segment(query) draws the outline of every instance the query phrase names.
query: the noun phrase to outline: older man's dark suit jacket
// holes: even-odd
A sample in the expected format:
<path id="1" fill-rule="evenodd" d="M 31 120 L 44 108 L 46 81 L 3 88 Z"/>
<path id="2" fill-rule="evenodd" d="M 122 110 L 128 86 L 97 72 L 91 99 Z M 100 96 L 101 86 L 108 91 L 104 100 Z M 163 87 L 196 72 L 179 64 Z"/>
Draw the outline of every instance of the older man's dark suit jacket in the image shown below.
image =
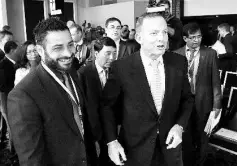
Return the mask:
<path id="1" fill-rule="evenodd" d="M 63 165 L 76 165 L 80 166 L 85 165 L 94 165 L 93 161 L 95 161 L 94 156 L 96 155 L 93 142 L 91 140 L 91 135 L 88 129 L 88 123 L 84 101 L 84 95 L 79 83 L 76 73 L 70 73 L 76 85 L 79 96 L 81 108 L 83 113 L 85 134 L 83 139 L 76 123 L 74 119 L 73 108 L 71 101 L 68 95 L 64 90 L 45 70 L 40 64 L 36 69 L 31 72 L 10 92 L 8 100 L 8 118 L 16 151 L 20 161 L 20 165 L 26 166 Z"/>
<path id="2" fill-rule="evenodd" d="M 117 59 L 120 59 L 130 55 L 134 53 L 135 52 L 136 52 L 140 49 L 140 45 L 137 43 L 129 40 L 127 41 L 120 40 L 119 46 L 118 57 Z"/>
<path id="3" fill-rule="evenodd" d="M 161 147 L 166 151 L 166 160 L 169 164 L 169 166 L 175 166 L 174 157 L 175 159 L 173 152 L 176 150 L 167 150 L 165 142 L 169 131 L 175 124 L 179 124 L 185 128 L 190 115 L 193 104 L 193 100 L 187 75 L 187 62 L 186 58 L 174 53 L 167 52 L 163 55 L 165 72 L 165 93 L 161 112 L 159 117 L 156 110 L 140 55 L 140 51 L 121 60 L 115 61 L 112 67 L 110 75 L 103 92 L 103 99 L 101 109 L 101 113 L 107 142 L 111 142 L 117 138 L 124 148 L 127 157 L 126 166 L 150 166 L 156 144 L 157 134 L 157 130 L 159 130 L 159 138 Z M 122 120 L 121 128 L 119 136 L 117 136 L 116 117 L 114 116 L 112 107 L 119 97 L 122 99 L 120 104 L 122 108 L 119 113 L 121 114 Z"/>
<path id="4" fill-rule="evenodd" d="M 196 109 L 200 116 L 201 117 L 207 117 L 214 107 L 220 109 L 221 107 L 222 94 L 221 91 L 221 86 L 218 67 L 218 62 L 217 55 L 215 51 L 209 48 L 201 47 L 200 49 L 200 53 L 199 64 L 197 73 L 196 77 L 195 90 L 195 105 Z M 186 56 L 185 46 L 176 51 L 176 53 Z"/>

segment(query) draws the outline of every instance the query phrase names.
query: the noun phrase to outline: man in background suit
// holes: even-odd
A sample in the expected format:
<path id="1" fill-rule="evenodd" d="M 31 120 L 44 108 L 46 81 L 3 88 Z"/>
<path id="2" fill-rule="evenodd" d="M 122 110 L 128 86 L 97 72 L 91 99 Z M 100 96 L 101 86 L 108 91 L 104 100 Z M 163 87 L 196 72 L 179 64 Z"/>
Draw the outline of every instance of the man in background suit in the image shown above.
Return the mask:
<path id="1" fill-rule="evenodd" d="M 5 146 L 11 150 L 11 140 L 10 133 L 7 120 L 7 115 L 6 117 L 7 111 L 7 97 L 9 93 L 13 88 L 14 87 L 15 75 L 16 70 L 15 68 L 15 64 L 18 58 L 15 56 L 15 52 L 17 48 L 17 44 L 13 41 L 9 41 L 5 44 L 4 48 L 5 56 L 0 62 L 0 108 L 1 113 L 3 117 L 2 122 L 1 120 L 2 126 L 2 130 L 1 141 L 0 145 L 1 149 L 4 149 L 4 146 Z M 7 131 L 9 134 L 9 140 L 7 137 Z M 4 140 L 5 141 L 7 141 L 7 144 L 4 145 Z"/>
<path id="2" fill-rule="evenodd" d="M 81 66 L 88 62 L 89 61 L 91 60 L 87 59 L 90 57 L 90 51 L 88 47 L 83 38 L 83 34 L 81 26 L 80 26 L 77 24 L 73 24 L 69 29 L 73 40 L 75 45 L 76 51 L 75 56 L 79 62 L 80 67 Z"/>
<path id="3" fill-rule="evenodd" d="M 234 56 L 233 39 L 233 38 L 230 32 L 230 28 L 229 24 L 225 23 L 221 24 L 217 27 L 220 38 L 221 36 L 221 41 L 225 47 L 227 53 L 218 55 L 219 59 L 220 66 L 219 64 L 219 66 L 221 70 L 228 71 L 236 71 L 236 61 Z"/>
<path id="4" fill-rule="evenodd" d="M 222 97 L 220 80 L 218 66 L 218 61 L 216 52 L 212 49 L 200 46 L 202 39 L 202 34 L 199 25 L 196 23 L 190 23 L 185 25 L 183 29 L 183 38 L 187 45 L 179 49 L 175 52 L 182 55 L 188 59 L 189 65 L 189 69 L 188 74 L 192 92 L 195 97 L 195 102 L 189 124 L 188 128 L 184 134 L 183 149 L 184 147 L 184 164 L 188 166 L 195 165 L 202 165 L 205 159 L 205 152 L 207 145 L 208 141 L 208 137 L 212 130 L 204 130 L 205 126 L 210 126 L 210 123 L 207 122 L 209 118 L 212 122 L 216 116 L 220 113 L 221 107 L 221 101 Z M 213 114 L 215 115 L 213 118 Z"/>
<path id="5" fill-rule="evenodd" d="M 5 43 L 12 40 L 13 36 L 14 35 L 10 32 L 5 30 L 1 31 L 0 32 L 0 61 L 3 59 L 5 55 L 4 51 L 4 47 Z"/>
<path id="6" fill-rule="evenodd" d="M 183 166 L 181 151 L 182 133 L 185 128 L 189 118 L 193 104 L 193 100 L 187 75 L 187 63 L 186 58 L 171 52 L 165 52 L 168 39 L 167 30 L 167 25 L 165 19 L 158 13 L 146 13 L 138 18 L 136 27 L 137 32 L 136 39 L 141 45 L 141 50 L 132 55 L 120 60 L 114 62 L 111 67 L 111 72 L 108 80 L 104 88 L 101 107 L 102 125 L 104 129 L 110 159 L 117 165 L 136 166 L 155 166 L 165 164 L 169 166 Z M 121 129 L 119 135 L 117 133 L 116 119 L 117 119 L 116 113 L 121 115 Z M 122 108 L 116 111 L 113 107 L 119 99 Z"/>
<path id="7" fill-rule="evenodd" d="M 8 112 L 7 116 L 12 134 L 14 145 L 19 158 L 20 165 L 29 166 L 63 165 L 94 166 L 96 159 L 96 153 L 87 119 L 87 115 L 85 109 L 85 100 L 83 91 L 80 86 L 76 71 L 71 70 L 75 51 L 75 47 L 68 28 L 65 23 L 53 17 L 42 21 L 34 29 L 37 50 L 42 59 L 41 63 L 37 68 L 32 70 L 10 93 L 8 97 Z"/>
<path id="8" fill-rule="evenodd" d="M 117 53 L 116 60 L 127 56 L 132 54 L 140 49 L 140 45 L 138 45 L 134 42 L 126 41 L 121 40 L 121 22 L 118 18 L 113 17 L 109 18 L 108 18 L 105 23 L 105 31 L 108 37 L 109 37 L 115 41 L 117 49 Z"/>
<path id="9" fill-rule="evenodd" d="M 98 141 L 100 146 L 100 158 L 99 165 L 102 166 L 107 166 L 111 165 L 110 160 L 108 156 L 107 146 L 103 137 L 102 136 L 103 134 L 101 124 L 101 119 L 99 113 L 99 109 L 102 92 L 108 77 L 108 71 L 111 64 L 115 59 L 116 55 L 116 45 L 114 41 L 110 38 L 108 37 L 104 37 L 98 41 L 96 41 L 94 45 L 95 55 L 96 60 L 83 67 L 79 70 L 79 76 L 80 80 L 82 83 L 85 94 L 87 101 L 87 110 L 90 123 L 92 127 L 95 141 Z"/>

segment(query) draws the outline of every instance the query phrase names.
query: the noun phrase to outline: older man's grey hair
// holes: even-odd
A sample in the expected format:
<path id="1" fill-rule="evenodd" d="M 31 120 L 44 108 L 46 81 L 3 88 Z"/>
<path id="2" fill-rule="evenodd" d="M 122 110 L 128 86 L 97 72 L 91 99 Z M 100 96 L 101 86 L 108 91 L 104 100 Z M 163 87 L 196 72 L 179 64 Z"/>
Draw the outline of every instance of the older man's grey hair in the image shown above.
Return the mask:
<path id="1" fill-rule="evenodd" d="M 137 20 L 136 25 L 136 32 L 139 33 L 140 33 L 141 29 L 141 28 L 143 24 L 144 19 L 151 18 L 161 17 L 164 18 L 159 12 L 154 12 L 150 13 L 145 13 L 140 16 Z"/>

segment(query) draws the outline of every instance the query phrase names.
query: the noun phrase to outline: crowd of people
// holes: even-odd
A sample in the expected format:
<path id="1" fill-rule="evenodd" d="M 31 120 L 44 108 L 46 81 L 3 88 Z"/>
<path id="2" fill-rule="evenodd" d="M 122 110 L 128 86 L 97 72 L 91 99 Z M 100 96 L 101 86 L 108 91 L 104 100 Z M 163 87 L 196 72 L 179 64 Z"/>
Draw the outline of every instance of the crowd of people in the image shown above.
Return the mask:
<path id="1" fill-rule="evenodd" d="M 16 162 L 23 166 L 65 165 L 70 166 L 76 165 L 99 166 L 111 166 L 115 165 L 138 166 L 200 166 L 204 165 L 209 138 L 222 111 L 222 94 L 219 70 L 228 71 L 236 71 L 235 51 L 237 34 L 230 31 L 230 25 L 226 23 L 220 24 L 217 29 L 219 33 L 218 46 L 213 48 L 202 46 L 202 30 L 197 23 L 191 22 L 183 26 L 181 21 L 170 13 L 170 2 L 166 0 L 161 0 L 154 6 L 165 7 L 165 12 L 147 11 L 138 18 L 136 24 L 136 29 L 131 29 L 115 17 L 108 18 L 105 22 L 105 26 L 96 28 L 95 38 L 90 34 L 93 30 L 90 23 L 85 27 L 86 21 L 82 27 L 73 21 L 64 22 L 55 17 L 48 18 L 38 23 L 34 29 L 34 41 L 27 41 L 19 46 L 14 40 L 14 36 L 9 27 L 0 31 L 0 85 L 1 135 L 0 148 L 6 148 L 10 151 L 12 162 Z"/>

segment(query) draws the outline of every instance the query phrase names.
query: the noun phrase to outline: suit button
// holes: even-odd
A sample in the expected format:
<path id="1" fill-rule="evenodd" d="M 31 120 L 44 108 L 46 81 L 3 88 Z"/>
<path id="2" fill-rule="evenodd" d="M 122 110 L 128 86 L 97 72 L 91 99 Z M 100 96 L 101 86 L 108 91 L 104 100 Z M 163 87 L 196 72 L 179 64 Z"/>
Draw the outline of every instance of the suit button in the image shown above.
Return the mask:
<path id="1" fill-rule="evenodd" d="M 82 160 L 83 163 L 86 163 L 86 159 L 84 157 Z"/>
<path id="2" fill-rule="evenodd" d="M 153 144 L 155 144 L 156 140 L 156 138 L 152 138 L 150 142 Z"/>

